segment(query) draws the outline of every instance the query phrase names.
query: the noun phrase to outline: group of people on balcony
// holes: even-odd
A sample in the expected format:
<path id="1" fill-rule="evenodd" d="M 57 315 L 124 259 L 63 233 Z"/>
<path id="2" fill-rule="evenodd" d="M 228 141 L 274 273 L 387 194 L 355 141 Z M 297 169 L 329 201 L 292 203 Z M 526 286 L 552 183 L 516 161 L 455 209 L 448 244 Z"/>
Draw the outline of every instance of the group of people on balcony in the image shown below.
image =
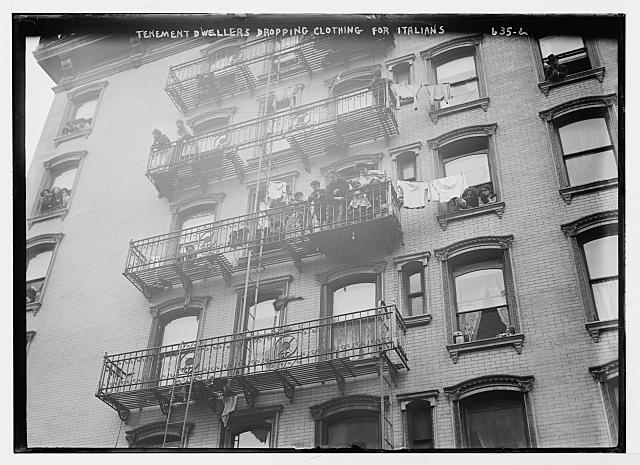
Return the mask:
<path id="1" fill-rule="evenodd" d="M 40 194 L 41 199 L 40 202 L 40 214 L 45 214 L 54 211 L 66 208 L 68 205 L 70 197 L 70 190 L 66 188 L 54 187 L 50 189 L 46 187 Z"/>

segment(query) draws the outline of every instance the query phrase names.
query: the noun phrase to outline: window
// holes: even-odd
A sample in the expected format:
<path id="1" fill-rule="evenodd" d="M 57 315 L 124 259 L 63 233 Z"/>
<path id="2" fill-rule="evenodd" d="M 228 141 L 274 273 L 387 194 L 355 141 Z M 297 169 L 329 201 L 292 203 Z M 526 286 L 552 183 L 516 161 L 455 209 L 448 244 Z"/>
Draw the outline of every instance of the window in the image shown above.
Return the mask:
<path id="1" fill-rule="evenodd" d="M 298 54 L 295 50 L 296 46 L 301 42 L 301 36 L 296 35 L 279 39 L 275 43 L 275 49 L 277 56 L 271 61 L 272 71 L 277 77 L 283 74 L 287 74 L 288 69 L 294 68 L 299 62 Z"/>
<path id="2" fill-rule="evenodd" d="M 429 85 L 428 92 L 440 95 L 441 91 L 444 96 L 448 96 L 439 101 L 434 101 L 431 107 L 430 116 L 434 123 L 437 123 L 438 116 L 460 110 L 476 107 L 480 107 L 486 112 L 489 100 L 486 95 L 483 72 L 481 46 L 482 35 L 463 37 L 445 42 L 422 52 L 422 56 L 426 59 Z M 448 94 L 446 89 L 448 84 Z"/>
<path id="3" fill-rule="evenodd" d="M 398 296 L 398 301 L 401 306 L 401 310 L 407 327 L 417 326 L 423 324 L 428 324 L 431 320 L 431 316 L 428 312 L 428 294 L 426 291 L 426 271 L 430 252 L 426 251 L 417 253 L 400 256 L 394 258 L 398 278 L 397 282 Z"/>
<path id="4" fill-rule="evenodd" d="M 217 210 L 217 204 L 204 204 L 193 207 L 181 212 L 178 217 L 179 224 L 178 229 L 182 231 L 179 241 L 178 259 L 184 259 L 195 258 L 195 253 L 201 246 L 206 238 L 210 237 L 211 232 L 208 224 L 212 223 L 216 220 Z"/>
<path id="5" fill-rule="evenodd" d="M 126 438 L 130 448 L 174 448 L 187 447 L 187 441 L 194 426 L 194 422 L 187 422 L 184 429 L 185 439 L 184 444 L 181 444 L 183 422 L 171 422 L 167 424 L 165 421 L 153 422 L 125 432 Z M 165 435 L 165 428 L 166 430 L 166 438 Z"/>
<path id="6" fill-rule="evenodd" d="M 282 405 L 272 406 L 273 407 L 254 408 L 246 410 L 236 410 L 230 417 L 226 428 L 222 426 L 220 448 L 277 448 L 278 425 L 279 417 L 283 407 Z"/>
<path id="7" fill-rule="evenodd" d="M 381 75 L 379 66 L 367 67 L 359 68 L 346 72 L 340 74 L 331 81 L 330 95 L 338 97 L 336 104 L 336 109 L 338 118 L 349 113 L 374 106 L 374 92 L 372 92 L 370 87 L 376 77 Z M 375 95 L 377 101 L 379 96 Z"/>
<path id="8" fill-rule="evenodd" d="M 500 193 L 498 179 L 497 156 L 493 138 L 497 125 L 486 125 L 469 127 L 447 133 L 439 137 L 428 141 L 430 147 L 434 150 L 439 161 L 439 178 L 464 174 L 468 187 L 463 191 L 460 197 L 456 197 L 445 203 L 440 203 L 437 219 L 442 228 L 446 230 L 447 222 L 481 214 L 494 212 L 500 218 L 504 210 L 504 203 L 500 201 Z"/>
<path id="9" fill-rule="evenodd" d="M 258 193 L 258 210 L 262 210 L 279 206 L 285 204 L 287 200 L 295 191 L 295 178 L 298 174 L 297 172 L 293 174 L 279 176 L 271 179 L 272 183 L 283 182 L 286 184 L 286 195 L 282 195 L 281 199 L 270 199 L 267 204 L 267 194 L 268 184 L 266 181 L 262 181 Z M 248 212 L 250 213 L 254 211 L 256 190 L 256 185 L 249 186 Z"/>
<path id="10" fill-rule="evenodd" d="M 208 297 L 202 297 L 192 296 L 185 308 L 185 298 L 176 298 L 152 307 L 150 312 L 153 318 L 148 347 L 155 349 L 152 357 L 148 360 L 149 366 L 144 368 L 151 380 L 156 382 L 160 385 L 171 385 L 174 381 L 174 376 L 180 382 L 188 383 L 195 356 L 195 344 L 188 344 L 196 341 L 201 330 L 201 323 L 208 301 Z M 180 398 L 173 403 L 185 400 Z"/>
<path id="11" fill-rule="evenodd" d="M 538 85 L 541 90 L 546 96 L 551 88 L 594 77 L 602 82 L 604 75 L 604 68 L 600 67 L 595 41 L 577 36 L 546 36 L 538 39 L 537 44 L 533 46 L 534 60 L 537 66 L 540 81 Z"/>
<path id="12" fill-rule="evenodd" d="M 57 246 L 62 238 L 62 234 L 51 234 L 34 237 L 27 240 L 26 269 L 26 308 L 35 312 L 40 308 L 47 280 L 50 275 L 53 260 Z"/>
<path id="13" fill-rule="evenodd" d="M 358 447 L 364 449 L 381 449 L 380 424 L 380 399 L 374 396 L 360 395 L 354 395 L 335 399 L 310 407 L 311 413 L 315 423 L 315 447 L 344 448 Z"/>
<path id="14" fill-rule="evenodd" d="M 398 180 L 411 181 L 418 181 L 417 172 L 417 168 L 416 164 L 417 154 L 412 151 L 409 151 L 398 154 L 396 159 L 397 165 Z"/>
<path id="15" fill-rule="evenodd" d="M 558 171 L 561 197 L 569 204 L 572 196 L 596 190 L 617 186 L 617 126 L 614 108 L 615 94 L 605 96 L 587 97 L 567 102 L 540 113 L 541 118 L 546 121 L 552 144 L 552 150 Z"/>
<path id="16" fill-rule="evenodd" d="M 605 413 L 605 417 L 607 421 L 611 438 L 611 445 L 614 446 L 618 445 L 619 417 L 619 390 L 620 386 L 619 369 L 619 363 L 617 359 L 599 366 L 590 367 L 589 370 L 593 377 L 599 384 L 604 406 Z"/>
<path id="17" fill-rule="evenodd" d="M 32 215 L 28 222 L 30 227 L 35 222 L 42 221 L 59 216 L 64 216 L 68 211 L 75 188 L 79 171 L 86 152 L 75 152 L 56 157 L 44 163 L 45 170 L 46 169 L 36 201 L 34 206 Z"/>
<path id="18" fill-rule="evenodd" d="M 26 353 L 28 354 L 30 346 L 31 345 L 33 340 L 36 333 L 35 331 L 27 331 L 26 334 Z"/>
<path id="19" fill-rule="evenodd" d="M 393 82 L 396 84 L 404 84 L 408 85 L 412 84 L 411 73 L 411 63 L 401 63 L 393 66 Z"/>
<path id="20" fill-rule="evenodd" d="M 562 225 L 562 229 L 569 238 L 572 252 L 575 261 L 580 294 L 587 322 L 586 328 L 597 343 L 600 337 L 600 331 L 617 328 L 618 312 L 619 307 L 618 296 L 618 255 L 619 249 L 617 214 L 617 209 L 587 216 L 570 223 Z"/>
<path id="21" fill-rule="evenodd" d="M 475 448 L 509 448 L 513 449 L 530 447 L 527 440 L 527 430 L 522 395 L 518 393 L 506 392 L 493 392 L 488 394 L 480 394 L 461 402 L 463 434 L 463 441 L 464 447 Z"/>
<path id="22" fill-rule="evenodd" d="M 557 127 L 569 183 L 570 186 L 582 185 L 592 182 L 617 178 L 617 161 L 605 117 L 591 117 L 585 114 L 579 115 L 574 114 L 572 119 L 564 124 L 557 123 Z M 573 118 L 581 118 L 574 121 Z"/>
<path id="23" fill-rule="evenodd" d="M 83 135 L 88 135 L 95 124 L 95 116 L 97 111 L 101 96 L 107 84 L 105 81 L 88 86 L 68 94 L 69 101 L 58 136 L 53 142 L 56 146 L 62 141 Z"/>
<path id="24" fill-rule="evenodd" d="M 462 241 L 445 248 L 434 251 L 442 263 L 445 303 L 447 310 L 447 327 L 449 343 L 447 348 L 455 364 L 460 352 L 483 349 L 497 346 L 512 345 L 520 353 L 524 336 L 519 333 L 519 326 L 509 251 L 513 236 L 485 237 Z"/>
<path id="25" fill-rule="evenodd" d="M 430 449 L 434 448 L 433 422 L 432 417 L 432 407 L 429 402 L 422 400 L 415 400 L 408 403 L 405 408 L 406 414 L 406 419 L 407 437 L 408 441 L 407 446 L 410 449 Z"/>
<path id="26" fill-rule="evenodd" d="M 507 448 L 511 449 L 532 448 L 537 446 L 533 418 L 531 401 L 529 396 L 534 380 L 533 376 L 488 375 L 443 388 L 452 405 L 452 412 L 457 448 Z"/>

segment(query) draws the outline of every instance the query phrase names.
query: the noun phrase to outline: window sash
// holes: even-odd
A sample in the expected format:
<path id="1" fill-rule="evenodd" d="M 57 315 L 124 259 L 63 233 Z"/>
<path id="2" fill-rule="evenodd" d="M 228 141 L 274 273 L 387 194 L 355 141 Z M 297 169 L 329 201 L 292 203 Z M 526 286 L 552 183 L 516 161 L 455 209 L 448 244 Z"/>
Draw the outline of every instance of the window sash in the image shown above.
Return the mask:
<path id="1" fill-rule="evenodd" d="M 465 405 L 463 402 L 463 417 L 466 447 L 497 448 L 503 447 L 510 448 L 526 448 L 529 444 L 528 432 L 523 399 L 517 399 L 510 396 L 506 399 L 488 399 L 483 402 L 478 401 Z"/>
<path id="2" fill-rule="evenodd" d="M 461 154 L 460 156 L 444 158 L 444 164 L 445 176 L 451 176 L 463 173 L 469 186 L 477 186 L 492 182 L 491 175 L 491 171 L 489 163 L 489 156 L 488 152 L 479 153 Z"/>
<path id="3" fill-rule="evenodd" d="M 547 36 L 539 39 L 539 45 L 543 59 L 545 59 L 551 54 L 557 55 L 560 62 L 560 57 L 575 55 L 578 52 L 584 50 L 586 57 L 586 50 L 583 39 L 578 36 Z"/>

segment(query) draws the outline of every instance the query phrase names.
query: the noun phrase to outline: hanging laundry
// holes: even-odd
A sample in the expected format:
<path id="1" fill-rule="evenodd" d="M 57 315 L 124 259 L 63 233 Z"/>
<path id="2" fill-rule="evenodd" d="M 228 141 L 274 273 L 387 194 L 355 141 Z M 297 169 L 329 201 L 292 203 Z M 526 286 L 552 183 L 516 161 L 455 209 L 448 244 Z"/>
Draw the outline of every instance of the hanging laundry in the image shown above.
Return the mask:
<path id="1" fill-rule="evenodd" d="M 429 183 L 425 182 L 398 181 L 398 187 L 402 191 L 404 202 L 402 207 L 409 209 L 425 208 L 425 196 Z"/>
<path id="2" fill-rule="evenodd" d="M 443 202 L 447 202 L 453 198 L 457 197 L 461 197 L 465 189 L 468 188 L 467 182 L 464 174 L 460 174 L 456 175 L 429 181 L 429 200 Z"/>
<path id="3" fill-rule="evenodd" d="M 224 407 L 221 415 L 221 419 L 223 423 L 224 427 L 226 427 L 228 423 L 229 417 L 232 412 L 235 411 L 237 404 L 237 395 L 224 395 L 223 398 L 223 403 Z"/>
<path id="4" fill-rule="evenodd" d="M 418 84 L 414 85 L 403 83 L 394 84 L 394 90 L 398 98 L 397 102 L 397 106 L 399 109 L 400 102 L 403 100 L 408 100 L 413 99 L 414 103 L 420 90 L 422 86 Z"/>
<path id="5" fill-rule="evenodd" d="M 281 200 L 285 198 L 287 194 L 287 183 L 282 181 L 271 181 L 268 183 L 267 196 L 269 200 Z"/>
<path id="6" fill-rule="evenodd" d="M 439 84 L 426 85 L 427 92 L 429 96 L 430 104 L 433 105 L 437 102 L 443 101 L 448 104 L 448 103 L 451 98 L 451 87 L 449 83 L 441 83 Z"/>

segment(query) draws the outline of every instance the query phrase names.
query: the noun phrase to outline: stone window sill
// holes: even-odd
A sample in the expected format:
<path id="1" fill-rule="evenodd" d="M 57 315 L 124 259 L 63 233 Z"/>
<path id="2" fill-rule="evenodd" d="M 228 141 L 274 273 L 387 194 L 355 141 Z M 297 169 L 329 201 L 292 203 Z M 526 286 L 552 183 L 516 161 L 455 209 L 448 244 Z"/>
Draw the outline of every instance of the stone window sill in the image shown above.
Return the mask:
<path id="1" fill-rule="evenodd" d="M 53 218 L 60 217 L 64 219 L 68 212 L 68 208 L 64 208 L 62 209 L 56 210 L 48 213 L 37 215 L 28 219 L 27 222 L 30 229 L 34 223 L 45 221 Z"/>
<path id="2" fill-rule="evenodd" d="M 82 137 L 88 138 L 88 137 L 91 132 L 91 128 L 90 128 L 71 134 L 61 135 L 53 139 L 54 146 L 56 147 L 60 144 L 67 141 Z"/>
<path id="3" fill-rule="evenodd" d="M 494 203 L 474 208 L 455 212 L 436 215 L 436 218 L 443 231 L 446 230 L 448 223 L 465 219 L 466 218 L 492 213 L 492 212 L 496 214 L 498 218 L 502 218 L 505 207 L 505 202 L 497 202 Z"/>
<path id="4" fill-rule="evenodd" d="M 600 332 L 605 331 L 618 329 L 618 319 L 613 319 L 615 320 L 597 321 L 589 322 L 585 324 L 585 327 L 589 333 L 596 343 L 599 342 Z"/>
<path id="5" fill-rule="evenodd" d="M 38 312 L 41 306 L 41 302 L 34 302 L 30 303 L 27 303 L 26 306 L 26 310 L 27 312 L 32 311 L 34 315 Z"/>
<path id="6" fill-rule="evenodd" d="M 550 89 L 566 85 L 595 77 L 599 82 L 603 82 L 604 75 L 605 71 L 605 67 L 600 67 L 568 75 L 562 79 L 557 81 L 544 81 L 537 84 L 539 88 L 545 96 L 548 96 Z"/>
<path id="7" fill-rule="evenodd" d="M 426 325 L 430 323 L 432 319 L 432 315 L 428 314 L 423 314 L 421 315 L 410 316 L 406 316 L 403 318 L 407 328 L 411 328 Z"/>
<path id="8" fill-rule="evenodd" d="M 598 181 L 582 185 L 562 188 L 559 191 L 562 198 L 567 204 L 570 204 L 572 197 L 578 195 L 584 194 L 590 192 L 612 188 L 616 188 L 618 185 L 618 179 L 610 179 L 608 180 Z"/>
<path id="9" fill-rule="evenodd" d="M 489 350 L 498 347 L 509 346 L 513 346 L 517 353 L 520 354 L 522 350 L 524 339 L 524 335 L 520 333 L 500 338 L 487 339 L 448 345 L 446 347 L 454 363 L 457 363 L 460 353 L 484 350 Z"/>
<path id="10" fill-rule="evenodd" d="M 482 98 L 461 104 L 449 107 L 442 109 L 438 109 L 429 111 L 429 116 L 433 123 L 437 124 L 439 118 L 448 115 L 453 114 L 471 109 L 480 107 L 485 112 L 487 111 L 490 100 L 487 96 L 486 98 Z"/>
<path id="11" fill-rule="evenodd" d="M 405 106 L 414 103 L 414 98 L 403 99 L 399 98 L 398 99 L 400 106 Z"/>

